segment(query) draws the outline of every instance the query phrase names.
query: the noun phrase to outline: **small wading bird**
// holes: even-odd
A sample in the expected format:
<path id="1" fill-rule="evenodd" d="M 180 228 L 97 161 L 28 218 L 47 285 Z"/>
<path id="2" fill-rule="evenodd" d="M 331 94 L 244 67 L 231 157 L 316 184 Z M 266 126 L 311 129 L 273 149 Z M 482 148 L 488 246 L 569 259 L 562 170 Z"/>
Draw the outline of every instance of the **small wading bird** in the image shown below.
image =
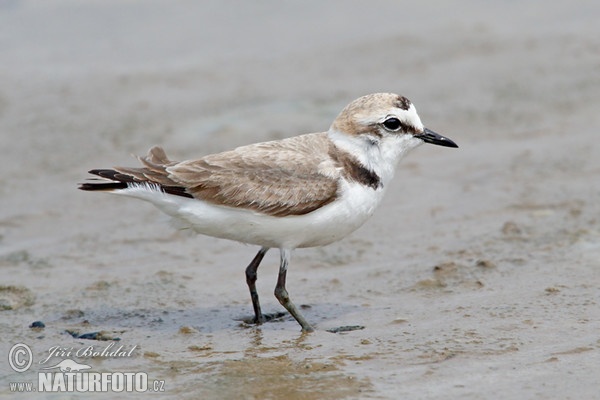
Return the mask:
<path id="1" fill-rule="evenodd" d="M 161 147 L 153 147 L 145 157 L 139 157 L 142 167 L 116 167 L 109 169 L 95 169 L 88 172 L 102 178 L 81 184 L 80 189 L 90 191 L 105 191 L 148 201 L 186 227 L 202 234 L 262 246 L 245 271 L 255 314 L 254 322 L 259 324 L 265 321 L 256 289 L 257 270 L 266 252 L 271 248 L 280 248 L 280 266 L 274 295 L 301 326 L 303 331 L 313 331 L 312 327 L 291 300 L 285 286 L 292 249 L 326 245 L 343 238 L 358 228 L 373 214 L 394 174 L 397 163 L 408 151 L 424 143 L 450 147 L 458 147 L 453 141 L 424 127 L 413 104 L 405 97 L 389 93 L 377 93 L 358 98 L 345 107 L 326 132 L 306 134 L 286 139 L 254 144 L 192 160 L 179 162 L 170 160 Z"/>

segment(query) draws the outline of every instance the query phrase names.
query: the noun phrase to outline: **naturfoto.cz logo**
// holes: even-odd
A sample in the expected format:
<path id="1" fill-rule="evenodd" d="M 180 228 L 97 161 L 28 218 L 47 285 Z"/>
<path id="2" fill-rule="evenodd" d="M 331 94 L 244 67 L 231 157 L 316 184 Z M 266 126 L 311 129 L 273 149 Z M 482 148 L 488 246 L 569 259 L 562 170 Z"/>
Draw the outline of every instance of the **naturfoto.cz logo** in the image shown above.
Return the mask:
<path id="1" fill-rule="evenodd" d="M 49 355 L 38 363 L 44 365 L 38 373 L 37 382 L 33 381 L 10 382 L 10 392 L 161 392 L 165 390 L 163 380 L 149 380 L 146 372 L 99 372 L 89 371 L 93 367 L 85 363 L 78 362 L 70 358 L 66 358 L 49 363 L 51 359 L 59 357 L 130 357 L 137 346 L 127 350 L 122 346 L 115 348 L 114 342 L 104 347 L 90 346 L 78 349 L 53 346 L 48 351 Z M 30 369 L 33 363 L 33 354 L 29 346 L 19 342 L 10 348 L 8 360 L 10 367 L 16 372 L 21 373 Z"/>

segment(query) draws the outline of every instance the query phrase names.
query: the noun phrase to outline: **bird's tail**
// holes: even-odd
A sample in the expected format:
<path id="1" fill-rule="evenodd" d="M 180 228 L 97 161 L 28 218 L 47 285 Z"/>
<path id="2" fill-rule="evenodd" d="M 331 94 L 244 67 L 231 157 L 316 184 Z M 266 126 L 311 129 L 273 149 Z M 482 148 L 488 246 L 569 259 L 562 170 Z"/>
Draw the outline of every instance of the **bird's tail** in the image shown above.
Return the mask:
<path id="1" fill-rule="evenodd" d="M 177 163 L 168 159 L 162 148 L 158 147 L 153 147 L 148 153 L 147 157 L 139 157 L 139 159 L 144 166 L 136 168 L 126 167 L 116 167 L 112 169 L 93 169 L 88 172 L 101 178 L 92 178 L 86 182 L 80 184 L 79 189 L 87 191 L 104 191 L 113 192 L 130 188 L 147 188 L 153 190 L 159 190 L 165 193 L 186 197 L 193 197 L 186 190 L 186 189 L 171 179 L 166 168 Z"/>
<path id="2" fill-rule="evenodd" d="M 87 191 L 111 191 L 121 189 L 126 189 L 128 186 L 128 182 L 134 183 L 133 177 L 127 175 L 121 174 L 117 171 L 112 169 L 95 169 L 88 171 L 91 174 L 96 175 L 105 179 L 92 178 L 87 182 L 80 184 L 79 189 Z"/>

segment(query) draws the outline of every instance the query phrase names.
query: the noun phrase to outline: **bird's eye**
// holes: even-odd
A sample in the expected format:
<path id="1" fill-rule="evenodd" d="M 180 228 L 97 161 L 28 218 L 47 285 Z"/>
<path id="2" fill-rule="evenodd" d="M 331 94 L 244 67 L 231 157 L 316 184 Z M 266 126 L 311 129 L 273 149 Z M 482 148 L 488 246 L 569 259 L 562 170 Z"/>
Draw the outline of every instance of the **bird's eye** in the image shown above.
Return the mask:
<path id="1" fill-rule="evenodd" d="M 390 117 L 383 122 L 384 127 L 387 129 L 391 131 L 395 131 L 399 130 L 402 125 L 401 121 L 397 118 L 394 117 Z"/>

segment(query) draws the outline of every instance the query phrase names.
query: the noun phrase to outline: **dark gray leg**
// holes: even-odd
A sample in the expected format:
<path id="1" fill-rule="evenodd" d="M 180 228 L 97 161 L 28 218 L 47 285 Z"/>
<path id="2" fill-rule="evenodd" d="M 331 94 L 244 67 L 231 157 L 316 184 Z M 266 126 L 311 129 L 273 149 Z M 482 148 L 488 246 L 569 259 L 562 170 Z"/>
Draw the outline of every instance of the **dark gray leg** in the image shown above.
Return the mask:
<path id="1" fill-rule="evenodd" d="M 287 291 L 285 287 L 287 269 L 290 259 L 291 251 L 288 249 L 280 249 L 281 257 L 281 261 L 277 283 L 274 294 L 283 307 L 294 317 L 301 326 L 303 332 L 311 332 L 315 330 L 312 327 L 306 320 L 290 299 Z"/>
<path id="2" fill-rule="evenodd" d="M 262 247 L 248 266 L 245 271 L 246 277 L 246 281 L 249 288 L 254 310 L 255 316 L 254 322 L 257 324 L 262 324 L 265 320 L 260 308 L 259 297 L 256 288 L 255 284 L 257 279 L 257 270 L 264 256 L 269 249 L 270 248 Z"/>

